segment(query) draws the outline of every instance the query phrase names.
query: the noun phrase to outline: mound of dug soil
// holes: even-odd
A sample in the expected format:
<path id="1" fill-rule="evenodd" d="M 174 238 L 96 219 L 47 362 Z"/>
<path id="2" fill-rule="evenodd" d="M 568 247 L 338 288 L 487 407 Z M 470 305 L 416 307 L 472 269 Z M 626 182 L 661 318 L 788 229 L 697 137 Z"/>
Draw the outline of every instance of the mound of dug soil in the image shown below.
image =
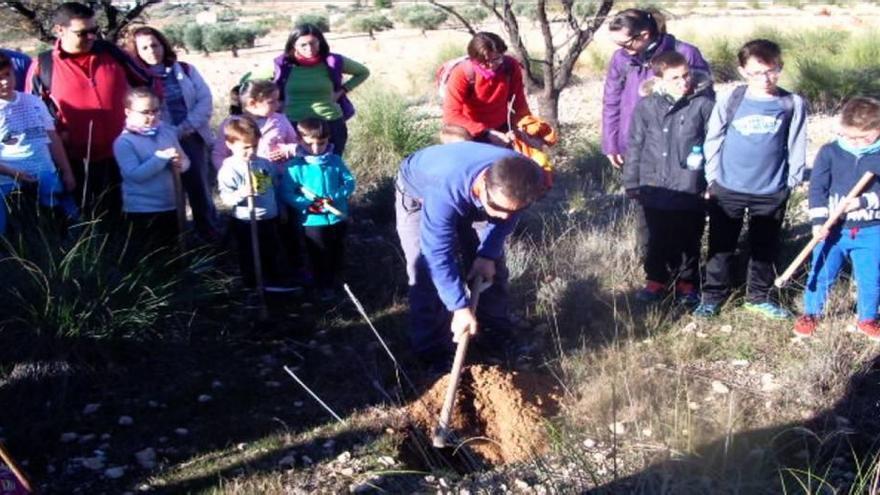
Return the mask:
<path id="1" fill-rule="evenodd" d="M 459 440 L 465 442 L 472 451 L 489 463 L 498 464 L 524 460 L 547 449 L 547 436 L 544 421 L 558 412 L 560 392 L 558 385 L 551 378 L 527 373 L 503 371 L 495 366 L 469 366 L 462 371 L 452 418 L 451 425 Z M 437 423 L 449 381 L 449 374 L 435 383 L 419 400 L 409 405 L 407 411 L 409 418 L 430 437 Z"/>

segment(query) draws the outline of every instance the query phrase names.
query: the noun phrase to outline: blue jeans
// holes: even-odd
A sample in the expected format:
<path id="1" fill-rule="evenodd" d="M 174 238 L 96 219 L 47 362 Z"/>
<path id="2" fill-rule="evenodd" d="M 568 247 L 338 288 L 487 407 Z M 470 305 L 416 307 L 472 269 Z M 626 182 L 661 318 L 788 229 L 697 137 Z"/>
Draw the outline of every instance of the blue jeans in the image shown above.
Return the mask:
<path id="1" fill-rule="evenodd" d="M 441 301 L 433 281 L 425 258 L 420 251 L 421 204 L 418 200 L 402 193 L 398 188 L 395 198 L 396 226 L 406 261 L 409 290 L 409 304 L 410 308 L 409 333 L 412 350 L 424 356 L 452 352 L 451 313 Z M 503 257 L 496 261 L 496 275 L 492 286 L 481 293 L 477 317 L 481 327 L 489 327 L 503 331 L 509 330 L 510 323 L 508 311 L 508 271 Z M 488 224 L 471 218 L 461 218 L 455 239 L 450 239 L 458 248 L 463 266 L 469 269 L 475 259 L 482 232 L 487 228 Z"/>
<path id="2" fill-rule="evenodd" d="M 832 232 L 826 240 L 817 245 L 813 252 L 811 268 L 804 295 L 805 315 L 821 315 L 829 292 L 846 258 L 850 258 L 857 285 L 857 312 L 859 321 L 876 319 L 880 302 L 880 225 L 857 229 L 844 229 L 838 232 Z"/>
<path id="3" fill-rule="evenodd" d="M 65 191 L 58 172 L 52 171 L 39 174 L 36 186 L 37 198 L 40 206 L 51 208 L 59 208 L 68 219 L 74 220 L 79 218 L 79 210 L 71 194 Z M 6 231 L 8 211 L 6 198 L 12 192 L 23 187 L 20 183 L 5 183 L 0 186 L 0 198 L 2 202 L 0 206 L 0 235 L 4 235 Z"/>

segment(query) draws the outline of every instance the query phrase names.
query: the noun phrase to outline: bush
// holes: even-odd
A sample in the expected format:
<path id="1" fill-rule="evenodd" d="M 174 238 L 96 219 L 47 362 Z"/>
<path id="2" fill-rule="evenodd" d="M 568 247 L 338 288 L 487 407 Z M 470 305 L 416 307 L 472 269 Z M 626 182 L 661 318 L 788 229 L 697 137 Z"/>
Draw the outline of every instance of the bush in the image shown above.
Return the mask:
<path id="1" fill-rule="evenodd" d="M 374 6 L 379 9 L 384 9 L 391 8 L 392 6 L 392 0 L 374 0 Z"/>
<path id="2" fill-rule="evenodd" d="M 423 34 L 428 30 L 435 30 L 449 17 L 446 13 L 433 7 L 422 5 L 410 5 L 395 10 L 394 14 L 396 18 L 400 20 L 409 26 L 420 29 Z"/>
<path id="3" fill-rule="evenodd" d="M 254 26 L 241 26 L 237 27 L 229 25 L 217 25 L 203 30 L 203 44 L 206 52 L 214 52 L 226 50 L 230 50 L 235 58 L 238 56 L 238 50 L 242 48 L 249 48 L 254 46 L 257 38 L 265 35 L 268 33 L 267 29 Z"/>
<path id="4" fill-rule="evenodd" d="M 514 3 L 512 9 L 516 16 L 520 18 L 526 18 L 533 21 L 537 19 L 537 8 L 534 2 L 518 2 Z"/>
<path id="5" fill-rule="evenodd" d="M 471 24 L 479 24 L 488 18 L 490 14 L 488 10 L 479 6 L 467 6 L 457 10 L 461 16 Z"/>
<path id="6" fill-rule="evenodd" d="M 202 26 L 194 23 L 188 25 L 185 29 L 183 34 L 186 47 L 190 50 L 197 51 L 201 51 L 208 55 L 208 51 L 205 46 L 204 39 L 204 30 Z"/>
<path id="7" fill-rule="evenodd" d="M 737 53 L 739 49 L 739 41 L 731 41 L 729 38 L 713 38 L 709 42 L 702 44 L 703 52 L 710 66 L 715 81 L 721 83 L 735 81 L 739 79 L 738 65 Z"/>
<path id="8" fill-rule="evenodd" d="M 575 3 L 573 11 L 576 17 L 582 19 L 588 17 L 594 16 L 598 10 L 598 6 L 596 0 L 579 0 Z"/>
<path id="9" fill-rule="evenodd" d="M 316 25 L 322 33 L 327 33 L 331 31 L 329 17 L 326 15 L 309 13 L 311 14 L 304 14 L 300 15 L 296 18 L 294 23 L 295 25 L 306 24 L 306 23 Z"/>
<path id="10" fill-rule="evenodd" d="M 188 53 L 188 49 L 186 45 L 185 38 L 186 25 L 182 23 L 177 24 L 169 24 L 162 29 L 163 34 L 164 34 L 174 49 L 182 49 Z"/>
<path id="11" fill-rule="evenodd" d="M 374 33 L 394 28 L 393 22 L 382 14 L 372 13 L 357 16 L 351 19 L 349 25 L 352 30 L 359 32 L 364 32 L 368 33 L 371 39 L 375 39 Z"/>
<path id="12" fill-rule="evenodd" d="M 834 112 L 846 100 L 853 96 L 860 95 L 880 97 L 880 36 L 872 33 L 848 40 L 840 45 L 839 53 L 830 50 L 824 53 L 805 53 L 797 57 L 794 62 L 794 69 L 790 74 L 792 90 L 805 97 L 815 111 Z"/>
<path id="13" fill-rule="evenodd" d="M 290 17 L 283 14 L 273 14 L 273 15 L 262 17 L 255 22 L 255 26 L 269 30 L 288 30 L 290 27 Z"/>

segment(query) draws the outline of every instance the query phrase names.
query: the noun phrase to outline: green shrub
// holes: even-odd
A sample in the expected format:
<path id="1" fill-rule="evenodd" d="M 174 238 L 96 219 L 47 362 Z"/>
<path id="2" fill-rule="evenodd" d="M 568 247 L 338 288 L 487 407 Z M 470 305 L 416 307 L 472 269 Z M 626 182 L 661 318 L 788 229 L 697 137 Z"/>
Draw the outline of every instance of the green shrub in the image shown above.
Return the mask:
<path id="1" fill-rule="evenodd" d="M 188 53 L 188 49 L 186 45 L 185 38 L 186 25 L 182 23 L 178 23 L 176 24 L 170 24 L 165 26 L 162 30 L 163 33 L 166 37 L 174 49 L 182 49 Z"/>
<path id="2" fill-rule="evenodd" d="M 488 18 L 490 14 L 488 10 L 480 6 L 467 6 L 462 8 L 458 9 L 458 13 L 471 24 L 479 24 Z"/>
<path id="3" fill-rule="evenodd" d="M 203 52 L 207 55 L 208 51 L 205 46 L 204 39 L 204 30 L 202 26 L 194 23 L 187 26 L 184 31 L 184 41 L 186 46 L 190 50 Z"/>
<path id="4" fill-rule="evenodd" d="M 711 38 L 708 43 L 700 44 L 704 54 L 709 64 L 715 81 L 720 83 L 735 81 L 739 79 L 738 67 L 739 67 L 737 55 L 740 42 L 726 38 Z"/>
<path id="5" fill-rule="evenodd" d="M 297 25 L 309 23 L 316 26 L 324 33 L 331 32 L 329 16 L 322 14 L 318 14 L 310 13 L 308 14 L 302 14 L 296 18 L 294 24 Z"/>
<path id="6" fill-rule="evenodd" d="M 288 15 L 280 14 L 274 14 L 264 17 L 262 17 L 255 22 L 255 26 L 269 30 L 288 30 L 290 27 L 290 18 Z"/>
<path id="7" fill-rule="evenodd" d="M 537 8 L 534 2 L 524 2 L 520 2 L 514 3 L 512 9 L 518 18 L 525 18 L 533 21 L 537 19 Z"/>
<path id="8" fill-rule="evenodd" d="M 349 27 L 355 31 L 368 33 L 371 39 L 375 39 L 374 33 L 383 31 L 394 28 L 393 22 L 384 15 L 376 13 L 370 13 L 356 16 L 350 20 Z"/>
<path id="9" fill-rule="evenodd" d="M 576 17 L 581 19 L 595 15 L 598 10 L 598 3 L 594 0 L 579 0 L 575 3 L 573 11 Z"/>
<path id="10" fill-rule="evenodd" d="M 203 30 L 203 40 L 204 50 L 208 52 L 214 52 L 226 50 L 230 50 L 234 57 L 238 57 L 238 49 L 254 47 L 256 39 L 267 34 L 268 29 L 247 25 L 240 26 L 224 25 L 215 25 Z"/>
<path id="11" fill-rule="evenodd" d="M 391 8 L 392 6 L 392 0 L 374 0 L 374 7 L 380 9 L 384 9 Z"/>
<path id="12" fill-rule="evenodd" d="M 408 26 L 420 29 L 424 35 L 425 31 L 437 29 L 441 24 L 447 20 L 448 16 L 446 13 L 436 8 L 425 5 L 410 5 L 395 9 L 394 16 Z"/>
<path id="13" fill-rule="evenodd" d="M 221 11 L 217 16 L 218 22 L 234 22 L 238 20 L 240 16 L 240 14 L 236 9 L 228 8 Z"/>

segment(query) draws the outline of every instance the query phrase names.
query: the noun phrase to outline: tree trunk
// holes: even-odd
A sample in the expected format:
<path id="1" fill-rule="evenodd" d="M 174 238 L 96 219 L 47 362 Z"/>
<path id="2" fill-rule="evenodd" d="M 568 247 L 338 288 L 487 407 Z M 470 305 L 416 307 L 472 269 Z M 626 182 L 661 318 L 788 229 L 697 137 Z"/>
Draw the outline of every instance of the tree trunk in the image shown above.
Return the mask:
<path id="1" fill-rule="evenodd" d="M 232 47 L 231 50 L 233 57 L 236 58 L 238 57 L 238 48 L 236 47 Z"/>
<path id="2" fill-rule="evenodd" d="M 540 108 L 540 116 L 544 119 L 553 127 L 558 130 L 559 126 L 558 116 L 559 100 L 561 91 L 551 87 L 545 87 L 538 96 L 538 100 Z"/>

